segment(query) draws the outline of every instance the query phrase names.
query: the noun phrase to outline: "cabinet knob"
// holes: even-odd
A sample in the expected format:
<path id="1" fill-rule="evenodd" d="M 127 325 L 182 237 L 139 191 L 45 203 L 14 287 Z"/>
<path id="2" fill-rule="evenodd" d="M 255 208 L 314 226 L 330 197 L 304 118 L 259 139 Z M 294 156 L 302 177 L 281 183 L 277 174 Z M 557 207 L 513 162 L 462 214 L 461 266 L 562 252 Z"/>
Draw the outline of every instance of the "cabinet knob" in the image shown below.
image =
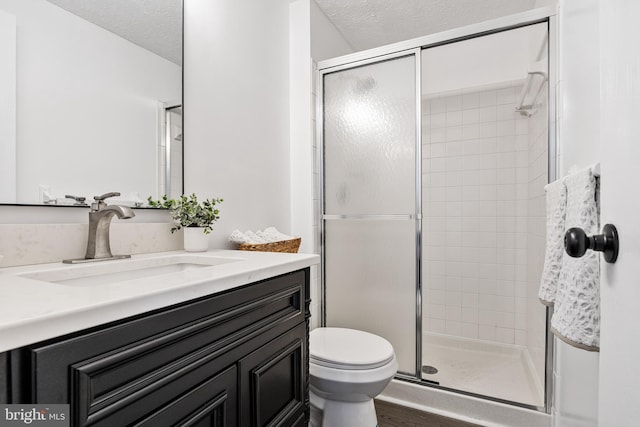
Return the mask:
<path id="1" fill-rule="evenodd" d="M 611 263 L 615 263 L 617 259 L 619 248 L 619 240 L 617 230 L 615 226 L 611 224 L 606 224 L 603 228 L 603 234 L 587 236 L 583 229 L 577 227 L 568 229 L 565 234 L 564 243 L 567 254 L 572 257 L 578 258 L 583 256 L 588 249 L 600 252 L 603 252 L 603 256 L 606 262 Z"/>

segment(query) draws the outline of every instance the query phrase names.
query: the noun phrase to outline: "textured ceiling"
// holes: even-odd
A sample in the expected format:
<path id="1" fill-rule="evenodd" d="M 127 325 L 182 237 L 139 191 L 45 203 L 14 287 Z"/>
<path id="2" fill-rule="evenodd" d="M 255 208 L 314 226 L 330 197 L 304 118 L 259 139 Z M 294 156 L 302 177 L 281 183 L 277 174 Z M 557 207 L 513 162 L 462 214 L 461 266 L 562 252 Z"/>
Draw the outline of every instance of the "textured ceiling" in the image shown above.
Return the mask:
<path id="1" fill-rule="evenodd" d="M 467 25 L 532 9 L 537 1 L 533 0 L 315 0 L 318 5 L 356 51 L 363 50 Z"/>
<path id="2" fill-rule="evenodd" d="M 182 0 L 47 0 L 50 2 L 84 19 L 118 35 L 146 49 L 179 65 L 181 64 L 182 50 Z"/>

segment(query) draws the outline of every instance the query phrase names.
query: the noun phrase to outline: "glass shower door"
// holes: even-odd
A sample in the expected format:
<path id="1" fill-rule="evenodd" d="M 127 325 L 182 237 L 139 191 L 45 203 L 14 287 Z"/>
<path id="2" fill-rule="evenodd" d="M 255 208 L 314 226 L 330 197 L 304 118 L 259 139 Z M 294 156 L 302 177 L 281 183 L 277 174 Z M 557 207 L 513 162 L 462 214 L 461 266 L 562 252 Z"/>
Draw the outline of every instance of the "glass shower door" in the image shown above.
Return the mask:
<path id="1" fill-rule="evenodd" d="M 394 347 L 401 373 L 416 376 L 417 294 L 417 241 L 419 226 L 419 205 L 416 193 L 417 109 L 416 54 L 411 54 L 333 72 L 324 72 L 323 81 L 324 210 L 323 214 L 324 250 L 324 293 L 325 325 L 358 329 L 379 335 L 390 341 Z"/>

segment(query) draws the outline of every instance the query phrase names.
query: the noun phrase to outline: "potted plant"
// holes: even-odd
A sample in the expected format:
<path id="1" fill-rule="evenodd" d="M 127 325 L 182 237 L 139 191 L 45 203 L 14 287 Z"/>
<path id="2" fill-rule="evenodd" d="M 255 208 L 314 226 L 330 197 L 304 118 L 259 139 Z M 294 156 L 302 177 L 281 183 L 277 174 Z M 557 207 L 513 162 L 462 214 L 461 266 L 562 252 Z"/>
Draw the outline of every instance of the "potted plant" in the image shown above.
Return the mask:
<path id="1" fill-rule="evenodd" d="M 183 195 L 176 199 L 170 199 L 165 195 L 159 200 L 153 200 L 150 196 L 148 199 L 149 206 L 159 208 L 166 208 L 170 210 L 174 223 L 171 233 L 184 228 L 184 246 L 185 250 L 190 252 L 205 251 L 208 249 L 208 234 L 212 232 L 212 224 L 220 218 L 219 211 L 215 206 L 223 202 L 223 199 L 219 198 L 206 199 L 200 203 L 195 193 L 189 196 Z"/>

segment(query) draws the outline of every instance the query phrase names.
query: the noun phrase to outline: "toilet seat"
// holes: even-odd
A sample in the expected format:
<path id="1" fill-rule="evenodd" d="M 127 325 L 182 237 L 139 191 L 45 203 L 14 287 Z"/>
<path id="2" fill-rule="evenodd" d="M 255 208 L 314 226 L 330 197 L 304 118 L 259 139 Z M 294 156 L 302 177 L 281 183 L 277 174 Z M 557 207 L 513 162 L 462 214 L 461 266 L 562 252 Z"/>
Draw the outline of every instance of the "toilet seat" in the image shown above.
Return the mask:
<path id="1" fill-rule="evenodd" d="M 327 328 L 317 328 L 310 332 L 310 362 L 325 367 L 343 370 L 368 370 L 378 368 L 388 364 L 394 360 L 394 351 L 392 345 L 385 339 L 376 335 L 362 331 L 350 329 L 325 327 Z"/>

